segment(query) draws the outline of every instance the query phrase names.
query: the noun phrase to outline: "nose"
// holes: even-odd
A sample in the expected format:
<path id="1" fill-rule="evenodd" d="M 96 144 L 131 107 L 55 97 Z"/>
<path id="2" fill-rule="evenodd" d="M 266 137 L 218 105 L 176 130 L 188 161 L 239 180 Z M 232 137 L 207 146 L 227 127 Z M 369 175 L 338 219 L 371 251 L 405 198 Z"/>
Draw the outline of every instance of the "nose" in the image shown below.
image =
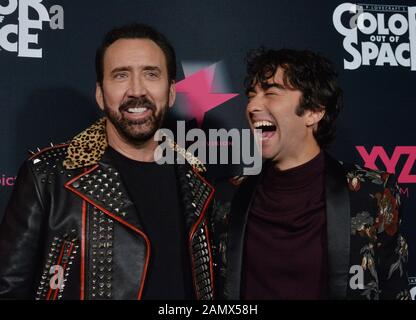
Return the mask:
<path id="1" fill-rule="evenodd" d="M 127 95 L 130 96 L 136 97 L 145 96 L 147 92 L 147 90 L 144 81 L 139 77 L 132 77 L 130 82 L 128 92 L 127 90 Z"/>
<path id="2" fill-rule="evenodd" d="M 248 102 L 246 110 L 248 115 L 257 113 L 262 112 L 265 110 L 264 102 L 263 101 L 260 97 L 256 96 L 254 97 L 252 97 Z"/>

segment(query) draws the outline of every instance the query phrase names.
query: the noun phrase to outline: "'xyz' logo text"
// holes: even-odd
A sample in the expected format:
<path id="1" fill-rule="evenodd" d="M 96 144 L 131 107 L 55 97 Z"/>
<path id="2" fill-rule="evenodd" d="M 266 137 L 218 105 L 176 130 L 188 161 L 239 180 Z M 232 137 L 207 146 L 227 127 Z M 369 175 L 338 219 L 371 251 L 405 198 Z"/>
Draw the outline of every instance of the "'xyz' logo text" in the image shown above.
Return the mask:
<path id="1" fill-rule="evenodd" d="M 399 160 L 402 155 L 408 155 L 407 159 L 398 177 L 398 183 L 416 183 L 416 174 L 411 175 L 411 171 L 416 162 L 416 146 L 396 146 L 391 157 L 388 156 L 384 148 L 380 146 L 374 146 L 369 153 L 363 146 L 356 146 L 356 148 L 359 153 L 364 161 L 364 166 L 370 169 L 378 170 L 379 169 L 376 164 L 377 159 L 380 158 L 389 173 L 396 173 L 396 167 Z"/>
<path id="2" fill-rule="evenodd" d="M 42 58 L 42 48 L 34 48 L 34 45 L 38 45 L 38 34 L 32 30 L 42 30 L 44 21 L 49 23 L 51 29 L 64 29 L 64 11 L 62 6 L 56 5 L 50 7 L 49 12 L 42 3 L 42 0 L 9 0 L 6 6 L 0 4 L 0 23 L 4 22 L 6 18 L 18 10 L 18 24 L 7 24 L 0 27 L 0 48 L 10 52 L 17 52 L 19 57 L 23 57 Z"/>

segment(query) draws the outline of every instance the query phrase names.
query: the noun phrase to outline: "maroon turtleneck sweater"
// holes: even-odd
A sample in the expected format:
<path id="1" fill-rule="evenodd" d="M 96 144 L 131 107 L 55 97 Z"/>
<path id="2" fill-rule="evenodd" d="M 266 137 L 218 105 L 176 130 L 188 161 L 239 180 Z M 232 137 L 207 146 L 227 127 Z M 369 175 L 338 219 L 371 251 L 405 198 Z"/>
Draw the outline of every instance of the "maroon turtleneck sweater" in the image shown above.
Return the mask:
<path id="1" fill-rule="evenodd" d="M 328 272 L 327 261 L 326 223 L 324 179 L 324 155 L 321 151 L 315 158 L 300 166 L 284 171 L 278 171 L 271 163 L 265 166 L 265 171 L 257 188 L 254 200 L 249 213 L 245 241 L 242 286 L 242 299 L 327 299 Z"/>

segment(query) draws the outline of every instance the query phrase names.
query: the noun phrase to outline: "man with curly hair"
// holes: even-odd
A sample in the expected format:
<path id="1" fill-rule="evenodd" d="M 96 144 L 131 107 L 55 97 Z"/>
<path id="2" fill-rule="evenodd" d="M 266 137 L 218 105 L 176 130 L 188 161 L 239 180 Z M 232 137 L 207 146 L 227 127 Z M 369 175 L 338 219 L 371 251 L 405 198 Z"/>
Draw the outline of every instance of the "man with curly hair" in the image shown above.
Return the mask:
<path id="1" fill-rule="evenodd" d="M 399 230 L 400 218 L 400 200 L 397 185 L 393 176 L 385 173 L 372 171 L 341 163 L 330 157 L 325 150 L 334 137 L 336 119 L 340 111 L 342 102 L 342 90 L 337 84 L 335 71 L 327 59 L 310 51 L 287 50 L 273 50 L 262 48 L 251 52 L 248 57 L 247 76 L 245 82 L 248 103 L 246 113 L 250 125 L 261 144 L 262 157 L 265 161 L 260 175 L 248 177 L 240 184 L 228 211 L 216 215 L 216 235 L 218 251 L 219 279 L 218 284 L 223 284 L 223 298 L 237 299 L 410 299 L 405 263 L 407 259 L 407 245 Z"/>

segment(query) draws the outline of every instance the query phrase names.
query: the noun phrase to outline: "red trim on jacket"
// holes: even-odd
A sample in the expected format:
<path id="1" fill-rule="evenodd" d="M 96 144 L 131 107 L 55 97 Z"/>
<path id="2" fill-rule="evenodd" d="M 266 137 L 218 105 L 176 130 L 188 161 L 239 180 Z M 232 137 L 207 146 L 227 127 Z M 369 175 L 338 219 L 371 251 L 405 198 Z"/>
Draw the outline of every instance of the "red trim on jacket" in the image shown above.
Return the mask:
<path id="1" fill-rule="evenodd" d="M 75 243 L 71 243 L 71 244 L 67 253 L 67 257 L 71 257 L 70 256 L 73 250 L 74 244 Z M 62 266 L 63 278 L 61 279 L 62 281 L 64 280 L 64 276 L 66 268 L 67 268 L 69 260 Z M 58 294 L 60 290 L 59 286 L 55 291 L 54 295 L 53 300 L 56 300 Z M 63 245 L 63 248 L 65 248 L 66 240 Z"/>
<path id="2" fill-rule="evenodd" d="M 59 266 L 60 266 L 62 259 L 64 251 L 65 245 L 65 241 L 64 241 L 61 247 L 61 248 L 57 263 L 54 265 Z M 46 300 L 50 300 L 50 297 L 53 290 L 49 282 L 49 290 L 47 296 L 46 295 Z M 60 271 L 55 271 L 54 275 L 52 276 L 54 276 Z"/>
<path id="3" fill-rule="evenodd" d="M 67 267 L 69 261 L 67 262 L 62 266 L 61 265 L 62 259 L 65 252 L 65 249 L 67 242 L 65 239 L 62 244 L 60 252 L 56 266 L 58 266 L 62 267 L 62 272 L 63 272 L 62 276 L 64 276 L 65 271 Z M 60 290 L 59 286 L 57 289 L 53 289 L 50 287 L 47 295 L 46 300 L 50 300 L 50 297 L 53 291 L 53 296 L 52 300 L 56 300 L 58 294 Z M 74 244 L 75 243 L 71 243 L 71 244 L 66 255 L 68 256 L 69 258 L 73 250 Z M 55 271 L 54 276 L 60 271 Z M 64 281 L 64 278 L 58 280 Z"/>
<path id="4" fill-rule="evenodd" d="M 211 285 L 213 297 L 215 296 L 214 287 L 215 289 L 214 280 L 213 262 L 212 250 L 211 249 L 210 242 L 210 238 L 207 223 L 205 226 L 205 230 L 207 235 L 208 249 L 210 260 L 210 271 Z"/>
<path id="5" fill-rule="evenodd" d="M 82 205 L 82 215 L 81 236 L 81 256 L 80 277 L 80 300 L 84 300 L 85 298 L 85 253 L 86 231 L 86 217 L 87 205 L 85 200 L 83 200 Z"/>
<path id="6" fill-rule="evenodd" d="M 42 149 L 41 150 L 34 154 L 29 157 L 29 160 L 31 160 L 35 157 L 40 155 L 42 153 L 48 150 L 61 147 L 68 146 L 69 146 L 69 143 L 62 143 L 64 144 L 53 145 L 55 146 L 46 147 Z"/>

